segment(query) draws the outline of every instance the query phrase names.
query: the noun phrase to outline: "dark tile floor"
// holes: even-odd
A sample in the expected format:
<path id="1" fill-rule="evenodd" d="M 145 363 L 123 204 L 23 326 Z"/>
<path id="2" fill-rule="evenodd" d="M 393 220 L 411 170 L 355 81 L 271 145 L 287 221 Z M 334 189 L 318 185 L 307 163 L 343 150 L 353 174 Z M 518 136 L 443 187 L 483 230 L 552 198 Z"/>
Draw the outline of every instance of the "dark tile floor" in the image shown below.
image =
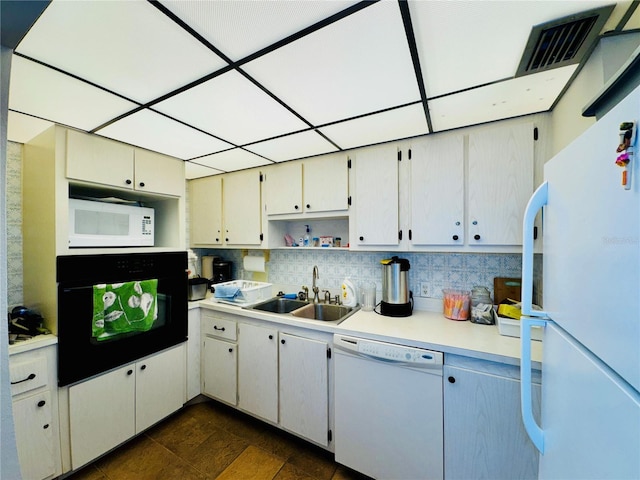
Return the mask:
<path id="1" fill-rule="evenodd" d="M 364 480 L 368 478 L 333 462 L 333 454 L 224 405 L 210 400 L 185 407 L 174 415 L 105 456 L 68 477 L 73 480 L 109 480 L 178 479 L 182 480 L 203 479 L 234 480 Z"/>

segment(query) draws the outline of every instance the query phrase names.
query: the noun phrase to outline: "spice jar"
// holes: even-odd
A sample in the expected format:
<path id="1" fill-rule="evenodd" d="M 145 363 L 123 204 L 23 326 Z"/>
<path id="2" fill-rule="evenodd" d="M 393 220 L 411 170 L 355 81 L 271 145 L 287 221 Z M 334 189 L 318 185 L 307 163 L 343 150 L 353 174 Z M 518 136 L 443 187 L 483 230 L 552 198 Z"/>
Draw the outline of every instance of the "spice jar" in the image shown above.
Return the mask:
<path id="1" fill-rule="evenodd" d="M 493 310 L 493 303 L 488 288 L 481 286 L 476 286 L 472 288 L 471 299 L 471 315 L 470 322 L 475 323 L 489 325 L 495 324 L 495 320 Z"/>

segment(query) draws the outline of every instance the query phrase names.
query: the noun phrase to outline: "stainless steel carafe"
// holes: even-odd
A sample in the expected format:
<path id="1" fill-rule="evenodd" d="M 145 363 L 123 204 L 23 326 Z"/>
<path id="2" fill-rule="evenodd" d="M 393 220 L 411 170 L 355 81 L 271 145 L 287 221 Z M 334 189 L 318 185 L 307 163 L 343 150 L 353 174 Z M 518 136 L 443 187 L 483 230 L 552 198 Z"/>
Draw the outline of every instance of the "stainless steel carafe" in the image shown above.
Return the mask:
<path id="1" fill-rule="evenodd" d="M 382 285 L 381 315 L 400 317 L 411 316 L 413 308 L 413 302 L 412 293 L 409 288 L 409 274 L 410 264 L 408 260 L 394 256 L 390 259 L 385 259 L 381 261 L 383 272 Z"/>

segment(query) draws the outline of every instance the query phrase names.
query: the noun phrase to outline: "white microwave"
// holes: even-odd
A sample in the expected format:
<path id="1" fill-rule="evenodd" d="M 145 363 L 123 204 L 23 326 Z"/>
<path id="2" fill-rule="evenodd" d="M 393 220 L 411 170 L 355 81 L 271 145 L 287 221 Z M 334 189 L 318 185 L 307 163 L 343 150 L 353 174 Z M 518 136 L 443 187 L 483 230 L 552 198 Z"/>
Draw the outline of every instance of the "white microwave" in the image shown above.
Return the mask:
<path id="1" fill-rule="evenodd" d="M 154 208 L 77 199 L 69 199 L 69 247 L 73 248 L 82 247 L 123 247 L 154 246 Z"/>

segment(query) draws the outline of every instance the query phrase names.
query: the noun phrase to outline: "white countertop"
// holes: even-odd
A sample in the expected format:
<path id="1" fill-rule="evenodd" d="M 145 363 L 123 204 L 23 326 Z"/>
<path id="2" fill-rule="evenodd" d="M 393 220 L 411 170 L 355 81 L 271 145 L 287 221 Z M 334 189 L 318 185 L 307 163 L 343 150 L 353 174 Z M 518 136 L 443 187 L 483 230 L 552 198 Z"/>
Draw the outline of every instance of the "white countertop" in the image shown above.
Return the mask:
<path id="1" fill-rule="evenodd" d="M 14 344 L 10 344 L 8 349 L 9 355 L 20 353 L 33 350 L 51 345 L 57 344 L 58 340 L 56 335 L 51 334 L 44 334 L 35 336 L 30 339 L 18 342 Z"/>
<path id="2" fill-rule="evenodd" d="M 313 320 L 308 320 L 288 315 L 274 314 L 245 309 L 235 306 L 216 302 L 213 298 L 196 302 L 199 306 L 219 311 L 265 321 L 333 333 L 338 333 L 376 340 L 436 350 L 446 353 L 466 356 L 513 365 L 519 365 L 520 357 L 520 338 L 499 335 L 498 326 L 474 324 L 468 321 L 454 321 L 448 319 L 438 312 L 416 311 L 409 317 L 386 317 L 372 312 L 358 311 L 339 325 Z M 542 342 L 534 341 L 532 345 L 532 358 L 535 368 L 540 368 L 542 357 Z"/>

